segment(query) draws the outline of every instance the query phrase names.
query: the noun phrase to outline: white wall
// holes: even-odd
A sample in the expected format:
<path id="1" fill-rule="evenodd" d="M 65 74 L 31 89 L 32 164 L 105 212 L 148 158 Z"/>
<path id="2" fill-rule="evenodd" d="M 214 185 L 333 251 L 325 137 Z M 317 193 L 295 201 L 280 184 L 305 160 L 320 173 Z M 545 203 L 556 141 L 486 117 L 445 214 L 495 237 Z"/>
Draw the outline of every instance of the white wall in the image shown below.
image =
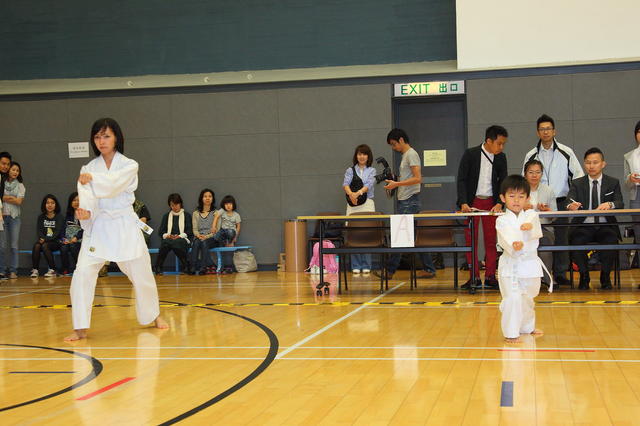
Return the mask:
<path id="1" fill-rule="evenodd" d="M 640 27 L 638 23 L 640 15 L 640 0 L 456 0 L 457 39 L 458 69 L 484 69 L 527 66 L 640 60 Z"/>

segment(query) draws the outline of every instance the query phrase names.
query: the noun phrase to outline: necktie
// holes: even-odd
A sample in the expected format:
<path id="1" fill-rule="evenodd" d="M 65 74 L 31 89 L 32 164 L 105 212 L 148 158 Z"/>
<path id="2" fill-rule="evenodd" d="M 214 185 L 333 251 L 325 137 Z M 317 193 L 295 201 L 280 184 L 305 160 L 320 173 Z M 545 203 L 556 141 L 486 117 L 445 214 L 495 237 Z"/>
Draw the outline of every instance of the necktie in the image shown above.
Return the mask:
<path id="1" fill-rule="evenodd" d="M 591 195 L 591 210 L 595 210 L 598 206 L 599 205 L 598 200 L 598 181 L 594 179 L 593 183 Z M 595 215 L 594 220 L 595 223 L 599 223 L 600 216 L 596 216 Z"/>

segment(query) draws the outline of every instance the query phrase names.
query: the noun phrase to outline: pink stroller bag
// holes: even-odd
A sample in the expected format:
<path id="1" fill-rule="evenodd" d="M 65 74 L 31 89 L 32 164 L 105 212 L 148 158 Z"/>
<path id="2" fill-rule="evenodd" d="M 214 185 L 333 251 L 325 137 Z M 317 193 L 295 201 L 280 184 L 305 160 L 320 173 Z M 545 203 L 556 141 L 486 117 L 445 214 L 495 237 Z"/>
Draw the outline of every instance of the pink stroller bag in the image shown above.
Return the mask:
<path id="1" fill-rule="evenodd" d="M 336 260 L 336 256 L 333 254 L 325 254 L 323 257 L 323 267 L 327 273 L 337 273 L 339 270 L 339 266 Z M 308 270 L 315 266 L 320 267 L 319 250 L 319 242 L 314 244 L 313 249 L 313 253 L 312 257 L 310 261 Z M 323 248 L 335 248 L 335 245 L 329 240 L 323 240 Z"/>

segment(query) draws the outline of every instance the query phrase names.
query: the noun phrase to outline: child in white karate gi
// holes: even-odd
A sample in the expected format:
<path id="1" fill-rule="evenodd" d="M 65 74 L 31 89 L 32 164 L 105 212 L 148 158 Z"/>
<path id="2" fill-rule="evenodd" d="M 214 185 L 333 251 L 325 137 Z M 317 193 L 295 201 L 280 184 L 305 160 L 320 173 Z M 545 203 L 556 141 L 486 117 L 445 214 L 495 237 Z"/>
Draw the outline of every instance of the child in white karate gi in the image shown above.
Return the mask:
<path id="1" fill-rule="evenodd" d="M 138 182 L 138 163 L 124 156 L 124 138 L 117 122 L 109 118 L 96 120 L 92 127 L 90 141 L 97 157 L 82 168 L 77 182 L 80 205 L 76 210 L 76 216 L 80 220 L 84 233 L 76 268 L 72 280 L 70 290 L 74 332 L 63 340 L 72 341 L 86 338 L 91 319 L 91 313 L 98 272 L 106 261 L 115 261 L 132 282 L 134 286 L 137 318 L 141 324 L 155 323 L 156 328 L 165 329 L 169 326 L 160 316 L 158 294 L 147 247 L 140 230 L 150 232 L 150 228 L 139 220 L 132 207 Z"/>
<path id="2" fill-rule="evenodd" d="M 524 210 L 528 202 L 531 188 L 525 178 L 519 175 L 511 175 L 504 180 L 501 186 L 500 197 L 506 208 L 505 214 L 499 217 L 496 222 L 497 240 L 503 251 L 499 261 L 499 285 L 502 298 L 500 309 L 502 313 L 501 324 L 503 334 L 507 343 L 518 343 L 520 334 L 543 335 L 542 330 L 536 329 L 535 324 L 534 297 L 538 296 L 544 266 L 537 254 L 539 239 L 543 236 L 538 214 L 534 209 Z M 552 291 L 553 281 L 548 290 Z"/>

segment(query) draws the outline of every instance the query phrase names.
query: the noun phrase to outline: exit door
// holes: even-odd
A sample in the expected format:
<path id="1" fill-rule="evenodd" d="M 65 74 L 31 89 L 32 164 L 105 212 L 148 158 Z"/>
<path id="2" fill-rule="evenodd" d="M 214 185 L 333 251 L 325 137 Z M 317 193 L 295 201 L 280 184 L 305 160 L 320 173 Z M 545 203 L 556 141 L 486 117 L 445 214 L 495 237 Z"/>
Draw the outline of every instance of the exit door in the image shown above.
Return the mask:
<path id="1" fill-rule="evenodd" d="M 395 126 L 405 130 L 410 140 L 410 144 L 417 152 L 421 159 L 422 185 L 420 195 L 422 210 L 447 210 L 452 211 L 456 209 L 457 192 L 456 179 L 459 163 L 467 147 L 466 126 L 466 105 L 464 96 L 440 96 L 432 98 L 395 99 L 393 105 Z M 425 164 L 425 151 L 427 151 L 427 157 L 437 163 L 443 156 L 445 165 L 435 165 Z M 395 171 L 399 170 L 401 154 L 394 153 Z"/>

